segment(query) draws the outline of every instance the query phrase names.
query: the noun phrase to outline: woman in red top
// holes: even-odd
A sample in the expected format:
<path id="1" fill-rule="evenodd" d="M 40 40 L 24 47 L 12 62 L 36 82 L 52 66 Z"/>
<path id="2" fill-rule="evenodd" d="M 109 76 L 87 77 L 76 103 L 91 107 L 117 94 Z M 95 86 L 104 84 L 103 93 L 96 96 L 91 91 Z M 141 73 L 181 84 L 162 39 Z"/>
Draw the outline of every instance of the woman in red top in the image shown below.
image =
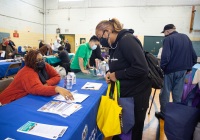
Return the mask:
<path id="1" fill-rule="evenodd" d="M 61 87 L 55 85 L 60 81 L 60 77 L 59 75 L 53 68 L 53 67 L 48 64 L 44 62 L 42 56 L 39 51 L 35 51 L 33 50 L 29 52 L 25 58 L 25 67 L 20 70 L 15 77 L 13 81 L 0 95 L 0 104 L 6 104 L 30 94 L 45 96 L 50 96 L 54 95 L 58 93 L 65 97 L 67 99 L 73 100 L 73 97 L 71 93 L 67 90 Z"/>

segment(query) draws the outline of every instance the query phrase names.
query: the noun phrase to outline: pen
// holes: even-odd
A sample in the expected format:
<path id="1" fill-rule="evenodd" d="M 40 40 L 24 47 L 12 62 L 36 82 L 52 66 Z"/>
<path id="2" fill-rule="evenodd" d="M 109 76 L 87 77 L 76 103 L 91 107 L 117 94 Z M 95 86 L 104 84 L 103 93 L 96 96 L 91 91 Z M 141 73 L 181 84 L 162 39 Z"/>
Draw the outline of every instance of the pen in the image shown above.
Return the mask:
<path id="1" fill-rule="evenodd" d="M 94 88 L 94 86 L 90 87 L 84 87 L 87 88 Z"/>

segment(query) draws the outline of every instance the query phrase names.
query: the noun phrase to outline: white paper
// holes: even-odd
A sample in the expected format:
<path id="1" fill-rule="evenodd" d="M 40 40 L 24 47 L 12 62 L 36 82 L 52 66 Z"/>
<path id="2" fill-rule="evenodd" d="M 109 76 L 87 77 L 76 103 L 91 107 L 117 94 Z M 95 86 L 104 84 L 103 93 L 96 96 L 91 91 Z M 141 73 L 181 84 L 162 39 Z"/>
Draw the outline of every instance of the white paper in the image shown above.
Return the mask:
<path id="1" fill-rule="evenodd" d="M 65 101 L 69 103 L 70 102 L 76 103 L 80 103 L 84 101 L 87 97 L 88 99 L 88 96 L 90 95 L 86 94 L 72 93 L 72 94 L 74 98 L 74 100 L 70 101 L 72 100 L 67 100 L 61 95 L 60 94 L 53 98 L 54 100 Z"/>
<path id="2" fill-rule="evenodd" d="M 7 138 L 3 140 L 15 140 L 15 139 L 7 137 Z"/>
<path id="3" fill-rule="evenodd" d="M 3 57 L 4 59 L 5 55 L 5 51 L 1 51 L 1 57 Z"/>
<path id="4" fill-rule="evenodd" d="M 51 101 L 49 102 L 40 108 L 39 107 L 38 111 L 52 113 L 60 115 L 63 117 L 65 117 L 69 116 L 75 112 L 82 108 L 83 107 L 79 104 L 72 103 L 70 104 L 65 102 L 57 101 Z"/>
<path id="5" fill-rule="evenodd" d="M 64 134 L 68 127 L 66 126 L 59 126 L 53 125 L 43 124 L 29 121 L 17 130 L 19 132 L 30 134 L 43 137 L 51 139 L 57 139 L 58 137 L 62 137 L 63 133 Z"/>
<path id="6" fill-rule="evenodd" d="M 88 82 L 80 89 L 94 90 L 99 90 L 101 88 L 102 84 L 103 83 L 98 83 Z"/>
<path id="7" fill-rule="evenodd" d="M 63 112 L 59 114 L 64 117 L 65 117 L 69 116 L 75 112 L 76 112 L 82 108 L 83 107 L 79 104 L 71 104 L 71 106 L 70 106 L 66 109 L 62 111 Z"/>

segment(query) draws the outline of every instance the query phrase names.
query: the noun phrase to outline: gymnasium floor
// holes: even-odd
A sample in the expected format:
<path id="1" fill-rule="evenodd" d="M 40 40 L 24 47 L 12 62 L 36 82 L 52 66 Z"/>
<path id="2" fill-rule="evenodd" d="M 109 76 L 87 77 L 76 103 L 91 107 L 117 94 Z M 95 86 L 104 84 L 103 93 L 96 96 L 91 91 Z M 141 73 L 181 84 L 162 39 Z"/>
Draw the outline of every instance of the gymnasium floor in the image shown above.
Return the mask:
<path id="1" fill-rule="evenodd" d="M 159 97 L 160 90 L 156 90 L 156 92 L 153 104 L 151 110 L 150 114 L 148 116 L 148 113 L 149 109 L 147 112 L 144 126 L 143 135 L 143 139 L 141 140 L 167 140 L 167 139 L 164 133 L 164 121 L 162 120 L 161 119 L 159 124 L 159 120 L 155 117 L 155 111 L 159 111 L 160 110 Z M 152 89 L 152 91 L 150 99 L 149 105 L 149 107 L 153 96 L 154 89 Z"/>

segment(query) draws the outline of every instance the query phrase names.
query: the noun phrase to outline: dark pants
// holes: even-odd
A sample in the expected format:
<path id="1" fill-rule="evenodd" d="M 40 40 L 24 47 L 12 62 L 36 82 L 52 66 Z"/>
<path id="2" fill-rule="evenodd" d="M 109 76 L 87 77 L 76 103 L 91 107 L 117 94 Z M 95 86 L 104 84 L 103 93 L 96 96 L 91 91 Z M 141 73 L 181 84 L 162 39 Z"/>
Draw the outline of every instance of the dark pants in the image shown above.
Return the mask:
<path id="1" fill-rule="evenodd" d="M 77 73 L 82 71 L 81 70 L 77 69 L 71 69 L 71 72 Z"/>
<path id="2" fill-rule="evenodd" d="M 135 124 L 132 130 L 132 140 L 142 140 L 142 136 L 143 132 L 144 123 L 146 115 L 146 113 L 147 109 L 139 111 L 135 111 Z"/>
<path id="3" fill-rule="evenodd" d="M 70 63 L 60 63 L 61 66 L 65 68 L 66 72 L 66 76 L 68 73 L 69 72 L 71 72 L 70 67 Z"/>

